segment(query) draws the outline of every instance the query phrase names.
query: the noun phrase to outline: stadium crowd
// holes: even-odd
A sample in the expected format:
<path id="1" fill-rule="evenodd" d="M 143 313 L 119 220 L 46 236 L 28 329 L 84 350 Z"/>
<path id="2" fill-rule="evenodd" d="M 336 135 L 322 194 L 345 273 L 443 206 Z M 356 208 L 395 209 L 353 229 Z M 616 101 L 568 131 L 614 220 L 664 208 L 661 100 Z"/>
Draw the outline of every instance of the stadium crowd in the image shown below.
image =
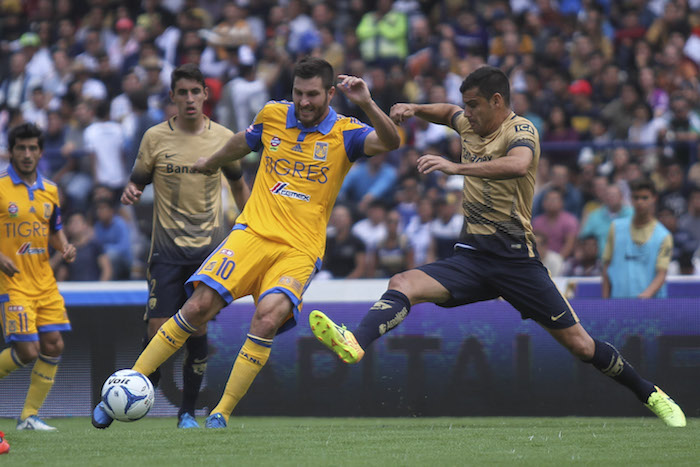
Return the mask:
<path id="1" fill-rule="evenodd" d="M 326 58 L 336 70 L 365 78 L 375 100 L 386 113 L 396 102 L 463 104 L 459 86 L 466 75 L 484 63 L 500 67 L 510 78 L 513 110 L 534 122 L 543 144 L 532 217 L 539 251 L 553 276 L 600 276 L 602 250 L 611 221 L 631 215 L 629 182 L 644 175 L 651 178 L 659 191 L 657 217 L 673 233 L 674 249 L 670 274 L 700 274 L 700 0 L 446 0 L 313 1 L 135 0 L 126 1 L 2 0 L 0 4 L 0 171 L 7 165 L 7 130 L 24 121 L 34 122 L 46 132 L 41 172 L 60 186 L 67 234 L 82 260 L 70 265 L 54 260 L 59 280 L 134 279 L 143 278 L 151 216 L 147 193 L 138 208 L 117 205 L 145 130 L 175 113 L 168 96 L 171 70 L 184 63 L 197 63 L 205 75 L 210 92 L 205 113 L 236 132 L 245 128 L 269 99 L 291 99 L 291 70 L 295 59 L 309 54 Z M 331 219 L 324 268 L 325 277 L 382 277 L 447 256 L 461 229 L 461 176 L 419 175 L 415 160 L 426 152 L 459 159 L 462 144 L 456 132 L 415 118 L 401 129 L 404 143 L 398 150 L 356 163 L 345 181 Z M 364 115 L 338 92 L 332 104 L 339 113 L 364 119 Z M 252 184 L 259 159 L 255 152 L 244 159 L 245 179 Z M 231 223 L 238 212 L 230 199 L 228 207 Z"/>

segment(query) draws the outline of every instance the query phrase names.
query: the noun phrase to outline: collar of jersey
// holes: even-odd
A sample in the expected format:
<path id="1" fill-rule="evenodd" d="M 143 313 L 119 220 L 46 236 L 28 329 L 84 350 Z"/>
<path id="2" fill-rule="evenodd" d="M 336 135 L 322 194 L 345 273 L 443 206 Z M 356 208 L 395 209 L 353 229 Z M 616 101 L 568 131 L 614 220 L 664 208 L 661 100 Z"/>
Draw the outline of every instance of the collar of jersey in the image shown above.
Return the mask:
<path id="1" fill-rule="evenodd" d="M 296 127 L 303 132 L 313 132 L 317 131 L 325 135 L 329 133 L 337 119 L 337 114 L 333 108 L 329 106 L 329 112 L 325 119 L 321 123 L 316 126 L 308 128 L 302 125 L 295 116 L 295 107 L 293 103 L 288 107 L 286 126 L 287 129 Z"/>
<path id="2" fill-rule="evenodd" d="M 23 184 L 30 190 L 34 190 L 39 189 L 44 190 L 44 186 L 43 179 L 40 173 L 37 170 L 37 178 L 34 184 L 31 186 L 24 181 L 19 176 L 12 165 L 10 164 L 7 169 L 9 175 L 11 179 L 15 185 Z"/>

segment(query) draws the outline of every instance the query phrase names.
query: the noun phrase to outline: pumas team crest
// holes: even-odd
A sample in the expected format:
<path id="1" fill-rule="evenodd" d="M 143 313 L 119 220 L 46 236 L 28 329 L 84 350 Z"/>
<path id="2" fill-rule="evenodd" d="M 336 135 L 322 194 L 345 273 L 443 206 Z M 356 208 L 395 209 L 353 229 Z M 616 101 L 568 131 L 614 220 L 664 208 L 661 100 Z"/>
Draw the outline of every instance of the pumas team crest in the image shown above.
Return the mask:
<path id="1" fill-rule="evenodd" d="M 323 161 L 327 160 L 328 150 L 328 142 L 315 142 L 313 156 L 314 160 Z"/>
<path id="2" fill-rule="evenodd" d="M 271 138 L 269 150 L 272 151 L 277 151 L 281 143 L 281 139 L 278 136 L 274 136 Z"/>

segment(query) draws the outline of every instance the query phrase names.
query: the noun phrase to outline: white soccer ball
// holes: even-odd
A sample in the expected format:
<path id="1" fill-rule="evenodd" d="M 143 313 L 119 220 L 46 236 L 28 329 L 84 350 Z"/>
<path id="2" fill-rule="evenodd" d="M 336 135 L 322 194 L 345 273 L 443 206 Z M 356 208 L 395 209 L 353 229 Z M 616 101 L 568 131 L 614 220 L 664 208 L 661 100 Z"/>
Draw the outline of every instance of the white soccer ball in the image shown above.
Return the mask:
<path id="1" fill-rule="evenodd" d="M 130 369 L 117 370 L 110 376 L 103 385 L 101 394 L 105 410 L 113 419 L 126 422 L 139 420 L 147 414 L 153 405 L 154 401 L 154 389 L 150 380 L 142 374 Z"/>

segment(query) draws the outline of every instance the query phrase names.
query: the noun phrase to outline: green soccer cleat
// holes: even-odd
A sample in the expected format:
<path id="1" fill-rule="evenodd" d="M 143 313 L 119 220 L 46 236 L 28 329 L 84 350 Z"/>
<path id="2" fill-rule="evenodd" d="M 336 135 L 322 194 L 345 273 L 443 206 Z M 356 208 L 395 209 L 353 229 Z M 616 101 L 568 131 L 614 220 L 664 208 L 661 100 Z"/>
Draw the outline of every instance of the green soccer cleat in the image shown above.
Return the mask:
<path id="1" fill-rule="evenodd" d="M 649 397 L 645 405 L 669 426 L 674 427 L 682 427 L 686 426 L 686 419 L 684 414 L 680 407 L 665 393 L 657 386 L 655 386 L 656 390 Z"/>
<path id="2" fill-rule="evenodd" d="M 339 326 L 336 324 L 322 312 L 315 310 L 309 314 L 309 321 L 312 332 L 323 344 L 339 356 L 340 359 L 346 363 L 353 364 L 358 362 L 363 358 L 365 351 L 361 348 L 353 334 L 344 326 Z"/>

